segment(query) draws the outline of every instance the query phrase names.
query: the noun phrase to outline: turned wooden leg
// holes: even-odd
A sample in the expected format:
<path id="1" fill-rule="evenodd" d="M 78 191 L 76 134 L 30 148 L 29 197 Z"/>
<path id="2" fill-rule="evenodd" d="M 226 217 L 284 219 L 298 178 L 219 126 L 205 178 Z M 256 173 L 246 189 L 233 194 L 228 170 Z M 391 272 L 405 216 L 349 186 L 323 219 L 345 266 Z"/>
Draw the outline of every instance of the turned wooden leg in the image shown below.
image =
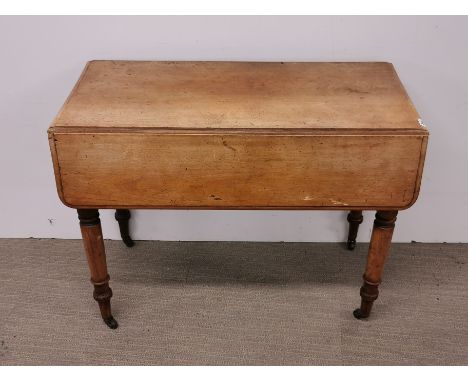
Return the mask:
<path id="1" fill-rule="evenodd" d="M 112 296 L 112 291 L 109 285 L 109 276 L 107 270 L 106 257 L 98 209 L 77 209 L 80 222 L 80 226 L 84 245 L 91 276 L 91 281 L 94 286 L 93 298 L 98 302 L 102 317 L 105 323 L 112 329 L 119 327 L 117 321 L 112 317 L 111 310 L 110 300 Z"/>
<path id="2" fill-rule="evenodd" d="M 363 221 L 363 218 L 362 211 L 358 210 L 351 210 L 347 216 L 347 220 L 349 223 L 349 231 L 347 243 L 347 248 L 350 250 L 354 250 L 354 249 L 356 245 L 356 240 L 358 232 L 359 226 Z"/>
<path id="3" fill-rule="evenodd" d="M 120 230 L 121 237 L 123 241 L 127 247 L 131 247 L 135 245 L 129 234 L 129 220 L 131 216 L 130 210 L 126 209 L 117 209 L 115 213 L 115 218 L 118 222 Z"/>
<path id="4" fill-rule="evenodd" d="M 377 298 L 379 293 L 378 288 L 381 281 L 381 277 L 388 252 L 391 244 L 391 240 L 398 211 L 377 211 L 374 223 L 368 255 L 365 273 L 363 277 L 364 281 L 360 290 L 361 300 L 361 307 L 353 312 L 354 316 L 359 319 L 369 317 L 373 303 Z"/>

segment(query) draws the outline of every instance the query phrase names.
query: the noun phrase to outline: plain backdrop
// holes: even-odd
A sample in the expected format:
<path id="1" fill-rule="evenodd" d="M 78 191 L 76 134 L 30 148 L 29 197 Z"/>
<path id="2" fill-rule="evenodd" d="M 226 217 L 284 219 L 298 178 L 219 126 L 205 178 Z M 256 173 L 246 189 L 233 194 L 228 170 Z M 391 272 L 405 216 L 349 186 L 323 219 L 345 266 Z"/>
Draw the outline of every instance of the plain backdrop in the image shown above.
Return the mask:
<path id="1" fill-rule="evenodd" d="M 61 204 L 57 196 L 46 130 L 72 88 L 87 60 L 97 59 L 158 60 L 332 61 L 387 61 L 392 62 L 430 133 L 429 143 L 419 200 L 413 207 L 399 213 L 394 242 L 468 242 L 468 17 L 287 16 L 94 16 L 16 17 L 6 16 L 0 19 L 0 237 L 34 237 L 79 238 L 80 234 L 75 211 Z M 346 212 L 307 211 L 191 211 L 149 210 L 134 212 L 131 227 L 134 239 L 173 240 L 323 241 L 343 241 L 347 233 Z M 105 238 L 118 238 L 118 228 L 109 209 L 101 212 Z M 374 212 L 365 213 L 358 240 L 369 241 Z"/>

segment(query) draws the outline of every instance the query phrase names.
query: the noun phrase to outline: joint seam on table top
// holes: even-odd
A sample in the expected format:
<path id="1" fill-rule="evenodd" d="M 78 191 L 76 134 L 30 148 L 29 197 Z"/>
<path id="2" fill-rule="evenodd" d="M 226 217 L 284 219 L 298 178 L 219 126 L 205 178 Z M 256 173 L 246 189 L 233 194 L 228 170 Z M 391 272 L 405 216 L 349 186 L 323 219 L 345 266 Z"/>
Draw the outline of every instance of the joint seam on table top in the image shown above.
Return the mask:
<path id="1" fill-rule="evenodd" d="M 150 134 L 173 135 L 251 135 L 278 136 L 378 136 L 429 136 L 428 130 L 422 128 L 406 129 L 381 129 L 377 130 L 359 129 L 336 129 L 332 128 L 308 129 L 303 128 L 297 129 L 290 129 L 286 128 L 278 129 L 269 129 L 265 128 L 251 129 L 231 128 L 233 129 L 221 128 L 206 128 L 202 129 L 198 128 L 194 129 L 188 128 L 174 128 L 168 127 L 164 128 L 144 127 L 140 128 L 116 127 L 78 127 L 50 126 L 49 132 L 55 134 L 118 134 L 141 135 Z"/>

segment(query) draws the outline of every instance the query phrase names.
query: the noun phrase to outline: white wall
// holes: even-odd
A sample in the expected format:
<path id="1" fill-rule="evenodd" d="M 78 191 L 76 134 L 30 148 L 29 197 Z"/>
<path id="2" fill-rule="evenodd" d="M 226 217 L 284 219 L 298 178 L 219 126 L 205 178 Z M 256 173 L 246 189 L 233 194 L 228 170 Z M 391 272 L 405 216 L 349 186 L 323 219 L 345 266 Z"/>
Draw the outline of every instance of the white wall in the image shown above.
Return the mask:
<path id="1" fill-rule="evenodd" d="M 392 61 L 431 134 L 420 196 L 413 208 L 400 213 L 394 241 L 455 242 L 468 242 L 468 17 L 171 17 L 0 17 L 0 237 L 39 237 L 76 238 L 80 237 L 75 211 L 62 205 L 56 193 L 46 133 L 47 128 L 77 79 L 86 61 L 94 59 L 301 61 Z M 345 212 L 195 211 L 166 211 L 135 211 L 132 229 L 135 239 L 183 240 L 331 241 L 342 241 L 346 234 Z M 118 230 L 111 211 L 101 211 L 104 233 L 107 238 L 118 238 Z M 358 240 L 369 241 L 373 213 L 367 212 Z"/>

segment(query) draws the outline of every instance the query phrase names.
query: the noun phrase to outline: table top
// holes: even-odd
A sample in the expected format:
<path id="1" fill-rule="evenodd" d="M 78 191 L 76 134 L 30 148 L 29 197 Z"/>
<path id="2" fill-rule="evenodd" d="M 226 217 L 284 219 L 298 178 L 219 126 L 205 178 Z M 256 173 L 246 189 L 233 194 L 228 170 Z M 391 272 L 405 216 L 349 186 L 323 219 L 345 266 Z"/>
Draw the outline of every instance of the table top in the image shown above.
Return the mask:
<path id="1" fill-rule="evenodd" d="M 400 132 L 410 129 L 412 133 L 426 134 L 419 122 L 419 117 L 407 95 L 391 63 L 379 62 L 343 63 L 221 62 L 107 61 L 91 61 L 87 65 L 79 80 L 51 127 L 56 128 L 130 128 L 201 129 L 267 129 L 331 130 L 345 131 L 362 130 L 366 133 L 384 133 L 389 130 Z"/>
<path id="2" fill-rule="evenodd" d="M 253 209 L 404 209 L 412 205 L 418 196 L 428 135 L 397 76 L 392 65 L 387 63 L 308 63 L 91 61 L 86 67 L 80 79 L 49 130 L 49 138 L 59 196 L 65 204 L 74 208 L 170 208 Z"/>

